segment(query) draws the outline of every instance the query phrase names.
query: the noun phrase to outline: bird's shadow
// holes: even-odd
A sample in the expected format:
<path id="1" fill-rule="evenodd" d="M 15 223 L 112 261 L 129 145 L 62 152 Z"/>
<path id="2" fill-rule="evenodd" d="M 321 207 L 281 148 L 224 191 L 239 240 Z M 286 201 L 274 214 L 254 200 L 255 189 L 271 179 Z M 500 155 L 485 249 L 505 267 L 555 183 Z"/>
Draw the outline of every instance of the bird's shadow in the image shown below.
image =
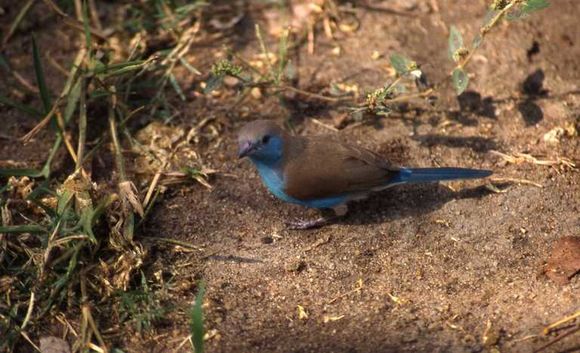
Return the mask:
<path id="1" fill-rule="evenodd" d="M 418 217 L 433 212 L 452 200 L 469 199 L 479 199 L 493 192 L 482 186 L 467 188 L 455 191 L 439 183 L 406 185 L 393 188 L 371 195 L 368 199 L 350 204 L 350 213 L 343 219 L 339 223 L 354 225 L 367 224 L 378 224 L 411 217 Z"/>
<path id="2" fill-rule="evenodd" d="M 518 103 L 517 108 L 526 124 L 526 126 L 534 126 L 543 120 L 544 116 L 543 111 L 537 103 L 538 99 L 549 95 L 549 91 L 544 88 L 545 75 L 543 70 L 539 69 L 527 76 L 522 85 L 522 92 L 524 96 L 524 99 Z"/>
<path id="3" fill-rule="evenodd" d="M 449 136 L 437 134 L 426 134 L 424 135 L 417 135 L 413 137 L 414 140 L 419 141 L 422 146 L 432 147 L 437 145 L 441 145 L 453 148 L 469 148 L 478 153 L 484 153 L 489 151 L 498 149 L 498 145 L 493 139 L 479 136 L 470 136 L 466 137 L 462 136 Z"/>

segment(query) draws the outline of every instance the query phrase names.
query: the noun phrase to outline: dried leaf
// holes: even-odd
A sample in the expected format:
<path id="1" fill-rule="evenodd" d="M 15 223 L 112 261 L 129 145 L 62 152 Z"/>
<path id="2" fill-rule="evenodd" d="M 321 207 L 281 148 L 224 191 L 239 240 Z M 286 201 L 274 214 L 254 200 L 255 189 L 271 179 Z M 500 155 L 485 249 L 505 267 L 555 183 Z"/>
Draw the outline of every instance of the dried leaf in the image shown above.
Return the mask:
<path id="1" fill-rule="evenodd" d="M 138 192 L 133 182 L 129 181 L 126 181 L 119 183 L 119 194 L 122 204 L 123 208 L 123 212 L 126 214 L 131 211 L 136 212 L 139 216 L 143 217 L 144 212 L 143 207 L 140 200 L 138 196 Z M 131 208 L 128 208 L 130 204 Z"/>

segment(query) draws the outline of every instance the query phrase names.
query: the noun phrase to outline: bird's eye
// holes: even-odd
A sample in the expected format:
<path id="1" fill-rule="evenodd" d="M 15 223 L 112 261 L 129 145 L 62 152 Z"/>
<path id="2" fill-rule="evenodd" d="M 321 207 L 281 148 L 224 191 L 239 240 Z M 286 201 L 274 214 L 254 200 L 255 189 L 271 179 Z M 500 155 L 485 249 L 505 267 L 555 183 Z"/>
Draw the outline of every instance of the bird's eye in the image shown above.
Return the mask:
<path id="1" fill-rule="evenodd" d="M 262 143 L 265 144 L 267 144 L 269 142 L 270 138 L 270 136 L 269 135 L 265 135 L 262 139 Z"/>

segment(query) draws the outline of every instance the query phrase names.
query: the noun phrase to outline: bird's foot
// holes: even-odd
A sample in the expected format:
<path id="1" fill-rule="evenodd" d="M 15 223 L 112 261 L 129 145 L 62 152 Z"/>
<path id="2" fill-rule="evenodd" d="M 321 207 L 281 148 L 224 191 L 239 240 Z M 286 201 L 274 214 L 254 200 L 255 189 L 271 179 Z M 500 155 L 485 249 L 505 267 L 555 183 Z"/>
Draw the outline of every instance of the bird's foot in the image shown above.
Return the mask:
<path id="1" fill-rule="evenodd" d="M 325 209 L 321 210 L 322 216 L 317 219 L 311 220 L 301 220 L 289 221 L 285 222 L 288 229 L 295 230 L 301 230 L 317 228 L 321 227 L 330 223 L 342 217 L 347 213 L 348 209 L 346 204 L 341 204 L 334 207 L 330 210 Z"/>
<path id="2" fill-rule="evenodd" d="M 288 229 L 295 230 L 302 230 L 318 228 L 323 226 L 329 223 L 333 219 L 322 217 L 317 219 L 311 220 L 304 220 L 286 221 L 285 223 Z"/>

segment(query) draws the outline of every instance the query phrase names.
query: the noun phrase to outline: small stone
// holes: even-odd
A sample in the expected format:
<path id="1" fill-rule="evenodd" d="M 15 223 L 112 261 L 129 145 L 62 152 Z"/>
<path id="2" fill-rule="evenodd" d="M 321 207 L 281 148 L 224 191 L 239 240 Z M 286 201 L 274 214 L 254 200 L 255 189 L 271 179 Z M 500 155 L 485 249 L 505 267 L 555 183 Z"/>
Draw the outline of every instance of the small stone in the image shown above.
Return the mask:
<path id="1" fill-rule="evenodd" d="M 255 87 L 253 88 L 252 88 L 250 93 L 251 95 L 254 99 L 258 99 L 262 98 L 262 93 L 260 89 L 261 88 Z"/>
<path id="2" fill-rule="evenodd" d="M 238 78 L 230 76 L 225 76 L 227 77 L 224 77 L 223 81 L 225 85 L 226 86 L 231 88 L 237 86 L 240 82 L 240 80 Z"/>

